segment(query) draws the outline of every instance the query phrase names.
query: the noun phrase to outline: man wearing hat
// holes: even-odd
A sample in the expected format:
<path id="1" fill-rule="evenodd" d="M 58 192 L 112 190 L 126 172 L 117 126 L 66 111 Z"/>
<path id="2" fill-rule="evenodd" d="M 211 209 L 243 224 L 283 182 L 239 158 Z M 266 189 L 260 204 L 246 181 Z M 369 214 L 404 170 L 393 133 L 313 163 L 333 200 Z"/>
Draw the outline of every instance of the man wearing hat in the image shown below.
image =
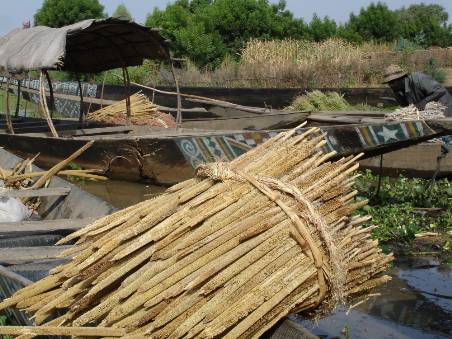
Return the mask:
<path id="1" fill-rule="evenodd" d="M 399 65 L 391 65 L 386 68 L 384 76 L 384 83 L 388 84 L 393 91 L 397 101 L 402 106 L 407 106 L 410 104 L 414 104 L 419 110 L 423 110 L 428 102 L 439 102 L 447 107 L 445 114 L 447 116 L 452 116 L 452 96 L 445 88 L 436 81 L 427 75 L 421 72 L 417 72 L 409 74 L 403 70 Z"/>

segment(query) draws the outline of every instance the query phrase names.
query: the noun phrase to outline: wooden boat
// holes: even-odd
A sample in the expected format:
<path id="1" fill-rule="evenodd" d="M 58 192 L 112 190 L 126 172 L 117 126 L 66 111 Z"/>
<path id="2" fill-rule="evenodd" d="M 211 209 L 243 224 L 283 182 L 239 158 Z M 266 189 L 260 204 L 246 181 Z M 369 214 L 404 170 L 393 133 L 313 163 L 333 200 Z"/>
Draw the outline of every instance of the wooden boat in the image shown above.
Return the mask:
<path id="1" fill-rule="evenodd" d="M 41 202 L 38 213 L 42 219 L 15 223 L 0 223 L 0 300 L 8 297 L 17 290 L 45 276 L 48 270 L 63 262 L 55 256 L 65 248 L 52 246 L 61 238 L 98 218 L 113 212 L 115 208 L 108 203 L 82 190 L 78 187 L 58 177 L 52 177 L 46 192 L 42 193 Z M 11 168 L 24 160 L 0 148 L 0 167 L 5 168 Z M 7 310 L 8 316 L 21 324 L 29 324 L 29 318 L 20 311 Z M 41 171 L 38 167 L 34 166 L 34 171 Z"/>
<path id="2" fill-rule="evenodd" d="M 360 167 L 364 169 L 369 169 L 377 173 L 381 173 L 388 176 L 398 176 L 400 175 L 427 178 L 431 178 L 437 169 L 437 160 L 441 153 L 441 143 L 434 143 L 426 142 L 406 148 L 387 153 L 383 155 L 383 161 L 380 171 L 380 157 L 373 157 L 360 161 Z M 450 152 L 445 158 L 441 160 L 439 171 L 437 177 L 448 177 L 452 176 L 452 155 Z"/>
<path id="3" fill-rule="evenodd" d="M 267 108 L 251 107 L 230 104 L 226 107 L 213 105 L 204 105 L 209 107 L 198 107 L 182 109 L 182 128 L 193 128 L 223 130 L 244 130 L 279 129 L 290 128 L 299 124 L 309 116 L 309 112 L 286 111 Z M 64 86 L 56 83 L 53 95 L 56 103 L 55 107 L 58 114 L 66 119 L 77 117 L 80 111 L 80 99 L 76 94 L 78 88 L 73 86 L 66 85 Z M 85 107 L 84 108 L 86 112 L 91 112 L 101 107 L 100 102 L 103 105 L 109 105 L 118 102 L 117 100 L 100 100 L 99 98 L 87 97 L 83 99 Z M 27 88 L 25 84 L 20 93 L 22 98 L 35 104 L 39 101 L 37 89 Z M 156 105 L 160 111 L 172 114 L 176 117 L 177 109 L 163 106 Z M 54 119 L 55 123 L 66 124 L 69 123 L 62 119 Z M 31 119 L 17 117 L 23 124 Z M 85 83 L 86 92 L 89 92 L 89 86 Z M 18 94 L 17 90 L 10 89 L 13 93 Z M 59 93 L 64 89 L 66 93 Z"/>
<path id="4" fill-rule="evenodd" d="M 59 138 L 50 137 L 47 132 L 41 132 L 14 134 L 0 133 L 0 143 L 7 149 L 23 157 L 41 153 L 38 165 L 47 168 L 67 157 L 89 140 L 95 140 L 95 144 L 77 159 L 76 163 L 85 168 L 105 169 L 110 177 L 134 181 L 148 180 L 154 183 L 166 185 L 176 183 L 193 176 L 194 168 L 201 163 L 217 161 L 227 161 L 233 159 L 278 133 L 278 131 L 239 131 L 235 130 L 225 131 L 182 129 L 173 130 L 140 126 L 121 126 L 117 127 L 91 128 L 64 131 Z M 367 158 L 400 149 L 451 132 L 451 119 L 444 119 L 440 121 L 428 121 L 382 122 L 320 126 L 320 130 L 326 135 L 325 151 L 337 151 L 337 157 L 363 152 Z M 307 128 L 300 128 L 300 133 Z"/>

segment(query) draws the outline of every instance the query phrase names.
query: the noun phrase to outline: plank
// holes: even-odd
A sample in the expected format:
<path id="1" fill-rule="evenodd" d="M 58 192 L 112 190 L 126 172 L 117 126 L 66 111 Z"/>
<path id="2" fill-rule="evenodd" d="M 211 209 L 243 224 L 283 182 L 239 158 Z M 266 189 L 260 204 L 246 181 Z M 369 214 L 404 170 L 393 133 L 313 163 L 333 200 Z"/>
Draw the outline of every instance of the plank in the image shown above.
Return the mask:
<path id="1" fill-rule="evenodd" d="M 72 135 L 79 136 L 86 136 L 100 134 L 122 133 L 127 133 L 133 131 L 133 128 L 130 126 L 116 126 L 112 127 L 94 128 L 88 129 L 76 130 L 74 134 Z"/>
<path id="2" fill-rule="evenodd" d="M 53 188 L 29 189 L 2 191 L 0 192 L 0 196 L 6 197 L 17 198 L 45 197 L 54 196 L 65 196 L 69 194 L 71 190 L 71 187 L 55 187 Z"/>
<path id="3" fill-rule="evenodd" d="M 226 102 L 214 101 L 199 99 L 195 99 L 191 98 L 189 99 L 184 99 L 187 100 L 187 101 L 205 105 L 212 107 L 217 107 L 228 108 L 249 113 L 258 114 L 256 115 L 271 113 L 276 111 L 277 112 L 282 112 L 280 111 L 266 108 L 252 107 L 244 106 L 236 104 Z M 307 112 L 296 112 L 299 113 L 309 113 Z"/>
<path id="4" fill-rule="evenodd" d="M 1 265 L 0 266 L 0 276 L 19 284 L 19 285 L 23 285 L 23 287 L 27 286 L 33 283 L 31 281 L 16 273 Z"/>
<path id="5" fill-rule="evenodd" d="M 95 104 L 106 106 L 114 104 L 120 101 L 118 100 L 113 100 L 103 99 L 92 97 L 84 97 L 83 99 L 84 103 Z M 54 93 L 54 97 L 60 99 L 71 101 L 79 102 L 80 98 L 79 96 L 60 93 Z M 177 112 L 177 108 L 173 108 L 164 106 L 156 105 L 158 110 L 165 112 Z M 208 112 L 203 108 L 183 108 L 181 112 Z M 26 88 L 21 89 L 22 93 L 23 92 L 34 94 L 39 94 L 39 91 L 37 90 Z M 49 97 L 50 95 L 48 91 L 46 91 L 46 96 Z"/>
<path id="6" fill-rule="evenodd" d="M 66 250 L 72 247 L 68 245 L 63 246 L 50 246 L 28 247 L 4 248 L 0 251 L 0 265 L 7 266 L 14 265 L 31 264 L 35 263 L 37 264 L 41 264 L 48 261 L 61 260 L 58 255 L 65 250 Z"/>
<path id="7" fill-rule="evenodd" d="M 0 238 L 5 237 L 12 237 L 29 235 L 40 234 L 63 233 L 69 233 L 80 229 L 96 220 L 96 218 L 86 218 L 82 219 L 67 219 L 36 221 L 28 221 L 4 223 L 0 223 Z"/>
<path id="8" fill-rule="evenodd" d="M 0 264 L 4 265 L 5 264 L 10 265 L 21 264 L 29 262 L 39 261 L 53 259 L 59 259 L 58 256 L 60 253 L 72 247 L 71 245 L 66 245 L 62 246 L 50 246 L 28 247 L 4 248 L 0 251 Z"/>

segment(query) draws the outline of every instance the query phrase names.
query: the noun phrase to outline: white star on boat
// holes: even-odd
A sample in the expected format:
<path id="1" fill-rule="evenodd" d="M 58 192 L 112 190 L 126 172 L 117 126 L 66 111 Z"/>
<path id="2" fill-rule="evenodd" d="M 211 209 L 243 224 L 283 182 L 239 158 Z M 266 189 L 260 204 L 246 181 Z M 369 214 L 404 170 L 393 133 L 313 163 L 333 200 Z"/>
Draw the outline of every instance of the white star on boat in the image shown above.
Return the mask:
<path id="1" fill-rule="evenodd" d="M 393 130 L 391 130 L 383 126 L 382 129 L 382 131 L 377 133 L 379 135 L 384 138 L 384 142 L 386 142 L 392 139 L 397 140 L 399 139 L 396 137 L 397 131 L 398 133 L 397 129 Z"/>

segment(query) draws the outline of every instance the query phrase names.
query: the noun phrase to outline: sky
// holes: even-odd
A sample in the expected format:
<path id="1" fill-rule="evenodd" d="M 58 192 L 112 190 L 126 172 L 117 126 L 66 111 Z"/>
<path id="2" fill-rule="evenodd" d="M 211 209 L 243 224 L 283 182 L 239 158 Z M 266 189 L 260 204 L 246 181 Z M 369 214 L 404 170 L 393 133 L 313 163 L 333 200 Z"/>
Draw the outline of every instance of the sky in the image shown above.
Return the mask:
<path id="1" fill-rule="evenodd" d="M 327 16 L 334 19 L 338 22 L 346 22 L 351 12 L 358 13 L 361 7 L 365 7 L 372 2 L 377 2 L 375 0 L 287 0 L 287 9 L 292 11 L 296 17 L 301 17 L 309 21 L 312 17 L 314 13 L 322 17 Z M 42 0 L 2 0 L 2 8 L 0 14 L 0 35 L 3 35 L 15 28 L 21 27 L 23 22 L 27 20 L 33 21 L 33 16 L 36 11 L 42 4 Z M 106 13 L 111 14 L 120 3 L 124 3 L 127 7 L 136 21 L 140 23 L 144 22 L 147 14 L 155 7 L 164 8 L 172 1 L 164 0 L 99 0 L 105 7 Z M 423 1 L 405 0 L 384 0 L 392 10 L 415 3 L 419 3 Z M 428 3 L 441 4 L 449 13 L 450 19 L 452 19 L 452 0 L 425 0 L 423 2 Z M 270 2 L 276 2 L 279 0 L 270 0 Z"/>

